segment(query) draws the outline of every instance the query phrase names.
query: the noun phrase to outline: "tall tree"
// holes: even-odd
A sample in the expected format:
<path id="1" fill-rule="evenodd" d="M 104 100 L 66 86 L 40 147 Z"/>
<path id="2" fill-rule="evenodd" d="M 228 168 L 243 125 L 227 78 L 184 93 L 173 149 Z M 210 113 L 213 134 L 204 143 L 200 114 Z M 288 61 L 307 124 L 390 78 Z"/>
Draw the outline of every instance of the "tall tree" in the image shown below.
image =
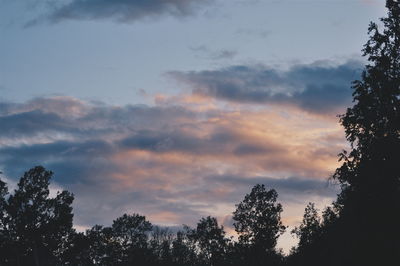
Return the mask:
<path id="1" fill-rule="evenodd" d="M 10 195 L 6 204 L 6 209 L 8 217 L 7 224 L 10 240 L 10 245 L 9 260 L 18 265 L 55 265 L 60 263 L 61 254 L 65 251 L 66 245 L 66 240 L 72 231 L 72 221 L 73 217 L 71 205 L 73 201 L 73 195 L 66 191 L 58 192 L 54 198 L 50 198 L 49 183 L 53 173 L 38 165 L 26 172 L 20 180 L 14 194 Z"/>
<path id="2" fill-rule="evenodd" d="M 234 227 L 239 236 L 239 243 L 252 254 L 247 258 L 251 264 L 256 264 L 265 263 L 265 261 L 276 254 L 275 249 L 278 237 L 285 231 L 285 227 L 281 221 L 281 213 L 283 210 L 281 204 L 276 202 L 278 195 L 274 189 L 266 190 L 265 186 L 257 184 L 257 185 L 253 187 L 250 193 L 245 196 L 244 200 L 237 205 L 237 209 L 233 212 Z"/>
<path id="3" fill-rule="evenodd" d="M 150 244 L 150 248 L 154 257 L 154 264 L 159 265 L 164 265 L 166 266 L 173 265 L 171 251 L 172 247 L 173 235 L 169 228 L 165 227 L 154 226 L 152 230 Z"/>
<path id="4" fill-rule="evenodd" d="M 104 266 L 120 265 L 124 258 L 121 251 L 120 243 L 114 240 L 113 236 L 112 227 L 104 227 L 100 225 L 96 225 L 86 231 L 86 235 L 87 243 L 83 245 L 87 245 L 89 259 L 90 263 L 89 265 L 106 265 Z"/>
<path id="5" fill-rule="evenodd" d="M 226 236 L 223 226 L 219 226 L 216 218 L 208 216 L 209 217 L 203 218 L 199 221 L 195 230 L 193 230 L 190 236 L 196 243 L 200 254 L 200 256 L 203 261 L 204 265 L 216 266 L 219 265 L 224 265 L 226 258 L 226 254 L 227 252 L 229 239 Z"/>
<path id="6" fill-rule="evenodd" d="M 297 236 L 299 240 L 298 246 L 291 249 L 291 253 L 287 259 L 287 265 L 323 265 L 321 258 L 322 258 L 321 254 L 320 247 L 326 245 L 321 240 L 322 232 L 323 234 L 321 219 L 316 208 L 314 203 L 310 203 L 306 206 L 303 218 L 302 223 L 291 232 L 293 234 Z M 330 208 L 326 211 L 330 213 Z"/>
<path id="7" fill-rule="evenodd" d="M 320 233 L 321 227 L 321 220 L 318 214 L 318 210 L 315 207 L 315 203 L 310 203 L 306 206 L 301 225 L 292 230 L 292 233 L 296 235 L 299 239 L 299 243 L 298 247 L 300 250 L 314 243 L 317 239 Z"/>
<path id="8" fill-rule="evenodd" d="M 176 237 L 172 243 L 172 252 L 171 250 L 173 265 L 180 266 L 190 266 L 197 265 L 197 257 L 195 244 L 191 237 L 188 236 L 192 234 L 193 231 L 194 230 L 185 225 L 182 231 L 177 232 Z"/>
<path id="9" fill-rule="evenodd" d="M 341 116 L 341 123 L 344 127 L 347 139 L 351 143 L 352 149 L 350 153 L 345 152 L 341 154 L 341 158 L 345 163 L 336 171 L 335 176 L 342 184 L 352 190 L 367 190 L 377 185 L 385 189 L 392 188 L 397 189 L 399 182 L 399 175 L 400 165 L 398 164 L 400 139 L 400 45 L 400 9 L 398 1 L 388 0 L 387 5 L 389 10 L 388 17 L 382 19 L 384 30 L 380 31 L 377 23 L 371 23 L 369 27 L 370 38 L 364 48 L 364 54 L 370 62 L 363 71 L 361 80 L 354 81 L 353 85 L 354 91 L 353 95 L 355 103 L 353 107 L 347 109 L 346 115 Z"/>
<path id="10" fill-rule="evenodd" d="M 85 266 L 95 265 L 94 262 L 95 261 L 91 256 L 94 252 L 93 246 L 89 240 L 88 236 L 83 233 L 79 232 L 72 232 L 68 238 L 68 242 L 67 243 L 68 247 L 62 255 L 61 262 L 62 265 Z M 107 265 L 106 263 L 101 265 Z"/>
<path id="11" fill-rule="evenodd" d="M 343 162 L 342 166 L 338 168 L 334 176 L 342 184 L 342 191 L 338 199 L 337 204 L 341 205 L 339 225 L 342 233 L 342 246 L 339 257 L 347 263 L 355 265 L 391 265 L 388 261 L 399 261 L 400 247 L 400 142 L 400 5 L 398 1 L 392 0 L 387 0 L 388 16 L 381 19 L 383 30 L 375 23 L 371 23 L 369 27 L 369 39 L 364 47 L 363 51 L 369 62 L 362 73 L 361 80 L 354 81 L 353 88 L 354 106 L 348 109 L 346 113 L 341 118 L 341 123 L 344 127 L 347 139 L 351 144 L 351 151 L 342 153 L 340 158 Z"/>
<path id="12" fill-rule="evenodd" d="M 131 215 L 125 214 L 115 220 L 114 220 L 111 228 L 112 230 L 113 241 L 119 244 L 120 249 L 119 258 L 122 262 L 121 266 L 122 265 L 130 264 L 141 265 L 145 266 L 149 264 L 148 258 L 150 258 L 148 246 L 148 235 L 152 229 L 152 225 L 145 217 L 138 214 L 133 214 Z"/>

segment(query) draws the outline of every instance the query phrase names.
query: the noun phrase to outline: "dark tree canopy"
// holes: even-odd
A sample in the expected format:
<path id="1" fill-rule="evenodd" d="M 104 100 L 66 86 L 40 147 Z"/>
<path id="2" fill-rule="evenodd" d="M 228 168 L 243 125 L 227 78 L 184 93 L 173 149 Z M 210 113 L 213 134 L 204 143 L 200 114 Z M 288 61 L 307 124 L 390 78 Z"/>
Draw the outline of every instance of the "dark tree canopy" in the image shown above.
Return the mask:
<path id="1" fill-rule="evenodd" d="M 276 202 L 278 195 L 274 189 L 266 190 L 265 185 L 257 185 L 252 188 L 251 193 L 246 195 L 243 201 L 238 204 L 233 216 L 234 224 L 235 229 L 239 235 L 239 241 L 245 244 L 260 247 L 265 251 L 274 249 L 278 238 L 285 230 L 285 226 L 282 224 L 280 215 L 283 210 L 281 204 Z"/>
<path id="2" fill-rule="evenodd" d="M 344 162 L 342 166 L 338 168 L 334 176 L 342 185 L 343 190 L 337 201 L 343 206 L 340 214 L 343 224 L 343 232 L 352 233 L 352 238 L 347 241 L 348 245 L 355 246 L 353 255 L 346 254 L 354 260 L 363 258 L 370 263 L 382 263 L 383 258 L 390 260 L 399 258 L 400 246 L 398 240 L 400 236 L 400 120 L 400 6 L 398 1 L 387 0 L 388 17 L 381 19 L 383 27 L 382 31 L 376 23 L 371 23 L 369 29 L 370 37 L 363 51 L 369 62 L 362 74 L 361 80 L 355 81 L 353 85 L 354 106 L 348 109 L 341 119 L 348 141 L 352 144 L 352 149 L 349 153 L 345 152 L 340 156 Z"/>
<path id="3" fill-rule="evenodd" d="M 342 153 L 343 166 L 337 170 L 335 176 L 342 184 L 349 185 L 356 189 L 370 188 L 375 182 L 387 186 L 398 186 L 400 165 L 398 165 L 400 141 L 400 55 L 400 9 L 398 1 L 388 0 L 387 5 L 389 10 L 388 17 L 381 19 L 384 26 L 383 30 L 379 29 L 378 24 L 372 22 L 369 27 L 370 38 L 363 50 L 369 62 L 362 74 L 361 80 L 354 81 L 353 88 L 354 106 L 348 109 L 345 115 L 341 116 L 341 122 L 344 128 L 348 140 L 352 146 L 351 153 Z"/>
<path id="4" fill-rule="evenodd" d="M 309 203 L 305 209 L 305 211 L 301 225 L 292 230 L 292 233 L 296 235 L 299 239 L 299 249 L 306 247 L 318 240 L 318 236 L 320 232 L 321 228 L 321 220 L 318 214 L 318 210 L 315 207 L 315 203 Z"/>
<path id="5" fill-rule="evenodd" d="M 246 195 L 243 201 L 236 205 L 237 208 L 233 214 L 234 225 L 235 229 L 239 236 L 239 244 L 243 260 L 242 264 L 251 265 L 261 265 L 266 263 L 275 264 L 281 259 L 275 249 L 278 237 L 285 231 L 285 227 L 281 221 L 281 213 L 283 210 L 281 204 L 276 202 L 278 195 L 275 189 L 267 190 L 264 185 L 257 185 L 252 188 L 251 193 Z"/>
<path id="6" fill-rule="evenodd" d="M 2 191 L 2 199 L 0 203 L 3 207 L 3 217 L 1 227 L 1 234 L 6 236 L 5 242 L 9 252 L 3 256 L 4 264 L 27 265 L 54 265 L 58 263 L 66 241 L 72 231 L 72 209 L 73 195 L 66 191 L 58 192 L 55 198 L 49 198 L 49 183 L 53 173 L 44 169 L 43 167 L 37 166 L 26 172 L 20 180 L 17 189 L 5 200 L 4 196 L 7 192 L 4 187 L 3 183 L 0 184 Z"/>
<path id="7" fill-rule="evenodd" d="M 177 265 L 181 266 L 188 265 L 197 265 L 197 260 L 198 262 L 195 244 L 192 237 L 190 237 L 193 231 L 189 227 L 185 226 L 183 231 L 177 232 L 176 236 L 172 243 L 172 250 L 171 250 L 173 265 Z"/>
<path id="8" fill-rule="evenodd" d="M 7 205 L 6 197 L 8 193 L 8 189 L 7 188 L 6 183 L 0 180 L 0 260 L 0 264 L 6 261 L 7 257 L 7 255 L 2 252 L 1 251 L 5 250 L 7 248 L 7 244 L 9 239 L 9 234 L 7 228 L 7 226 L 9 218 L 6 211 Z"/>
<path id="9" fill-rule="evenodd" d="M 227 253 L 229 239 L 225 236 L 226 234 L 222 226 L 219 226 L 216 218 L 209 216 L 201 219 L 198 223 L 196 229 L 192 231 L 189 237 L 193 239 L 197 245 L 199 251 L 207 265 L 213 266 L 216 265 L 222 265 L 226 259 L 224 255 Z"/>

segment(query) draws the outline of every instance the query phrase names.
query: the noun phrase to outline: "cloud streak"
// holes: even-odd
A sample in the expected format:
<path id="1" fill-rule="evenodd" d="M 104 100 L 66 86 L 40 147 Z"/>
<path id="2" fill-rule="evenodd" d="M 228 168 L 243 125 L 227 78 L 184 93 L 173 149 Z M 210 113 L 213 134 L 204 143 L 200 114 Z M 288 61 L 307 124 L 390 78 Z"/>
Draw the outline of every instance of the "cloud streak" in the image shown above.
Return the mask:
<path id="1" fill-rule="evenodd" d="M 191 51 L 192 51 L 200 58 L 202 58 L 214 60 L 220 60 L 233 59 L 237 54 L 237 52 L 233 50 L 224 49 L 220 50 L 213 50 L 208 47 L 204 45 L 199 45 L 201 46 L 189 47 Z"/>
<path id="2" fill-rule="evenodd" d="M 111 0 L 72 0 L 65 4 L 54 8 L 48 18 L 51 22 L 57 23 L 66 20 L 112 20 L 119 23 L 130 23 L 147 18 L 156 18 L 162 16 L 184 17 L 195 14 L 201 8 L 213 2 L 213 0 Z"/>
<path id="3" fill-rule="evenodd" d="M 241 65 L 233 66 L 216 70 L 181 72 L 175 71 L 168 74 L 193 90 L 192 93 L 212 97 L 221 100 L 239 103 L 276 104 L 284 104 L 296 107 L 314 113 L 329 113 L 336 112 L 347 106 L 351 103 L 351 82 L 359 77 L 360 71 L 363 65 L 358 61 L 350 60 L 346 62 L 338 65 L 327 61 L 308 64 L 301 64 L 292 66 L 287 70 L 281 70 L 263 65 Z"/>

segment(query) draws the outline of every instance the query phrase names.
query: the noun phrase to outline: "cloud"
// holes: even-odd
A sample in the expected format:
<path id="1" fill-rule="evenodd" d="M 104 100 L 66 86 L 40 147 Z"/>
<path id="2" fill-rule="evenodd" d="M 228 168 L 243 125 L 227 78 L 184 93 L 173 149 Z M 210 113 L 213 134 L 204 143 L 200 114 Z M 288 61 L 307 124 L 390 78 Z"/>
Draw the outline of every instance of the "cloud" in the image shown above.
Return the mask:
<path id="1" fill-rule="evenodd" d="M 253 36 L 263 38 L 268 38 L 271 34 L 271 32 L 267 30 L 261 29 L 244 28 L 240 28 L 236 30 L 235 33 L 236 34 L 243 36 Z"/>
<path id="2" fill-rule="evenodd" d="M 202 7 L 213 2 L 213 0 L 111 0 L 71 0 L 65 4 L 56 6 L 48 17 L 49 20 L 55 23 L 65 20 L 105 20 L 109 19 L 121 23 L 131 23 L 146 18 L 152 18 L 162 16 L 184 17 L 195 13 Z"/>
<path id="3" fill-rule="evenodd" d="M 42 165 L 55 172 L 54 180 L 58 187 L 70 190 L 77 197 L 74 204 L 75 222 L 77 226 L 91 226 L 96 223 L 107 224 L 125 212 L 135 212 L 145 214 L 153 223 L 168 224 L 194 224 L 201 216 L 212 215 L 217 216 L 228 215 L 255 183 L 264 183 L 276 189 L 286 205 L 313 197 L 328 199 L 333 195 L 331 188 L 324 186 L 326 179 L 338 165 L 336 155 L 344 146 L 344 138 L 338 125 L 330 119 L 305 112 L 277 109 L 222 108 L 217 105 L 210 104 L 209 99 L 189 95 L 178 97 L 163 96 L 163 101 L 152 106 L 138 105 L 114 106 L 96 102 L 88 102 L 69 97 L 38 98 L 22 103 L 0 102 L 0 121 L 3 129 L 0 133 L 0 167 L 8 179 L 15 180 L 25 171 L 35 165 Z"/>
<path id="4" fill-rule="evenodd" d="M 91 138 L 100 137 L 105 135 L 109 136 L 113 134 L 118 135 L 128 131 L 138 130 L 144 127 L 150 129 L 154 127 L 158 128 L 165 126 L 177 119 L 182 122 L 191 120 L 197 115 L 192 112 L 179 106 L 155 107 L 150 108 L 144 105 L 130 105 L 122 107 L 114 106 L 109 106 L 99 103 L 84 102 L 74 98 L 68 97 L 56 97 L 52 98 L 37 98 L 22 104 L 15 104 L 7 102 L 0 103 L 0 123 L 5 127 L 0 133 L 0 137 L 30 137 L 34 136 L 49 137 L 53 137 L 62 134 L 64 138 L 67 136 L 78 136 L 81 138 Z"/>
<path id="5" fill-rule="evenodd" d="M 331 197 L 337 195 L 337 187 L 326 180 L 319 180 L 307 178 L 290 177 L 286 178 L 253 177 L 227 176 L 218 176 L 213 178 L 217 182 L 219 182 L 226 185 L 230 185 L 234 186 L 243 185 L 250 187 L 256 184 L 264 184 L 269 189 L 273 188 L 278 191 L 282 194 L 288 193 L 301 194 L 311 194 L 318 195 L 324 197 Z"/>
<path id="6" fill-rule="evenodd" d="M 201 46 L 190 47 L 190 51 L 191 50 L 196 53 L 196 55 L 200 57 L 200 58 L 204 58 L 214 60 L 218 60 L 233 59 L 237 54 L 237 52 L 233 50 L 224 49 L 218 50 L 213 50 L 208 47 L 204 45 L 199 45 Z"/>
<path id="7" fill-rule="evenodd" d="M 207 96 L 222 100 L 239 103 L 280 104 L 294 106 L 313 113 L 330 113 L 339 111 L 343 111 L 343 106 L 348 106 L 351 102 L 351 82 L 359 77 L 360 71 L 362 64 L 358 61 L 351 60 L 344 63 L 336 65 L 331 62 L 316 62 L 312 64 L 303 64 L 295 65 L 286 70 L 280 70 L 262 65 L 243 65 L 233 66 L 217 70 L 182 72 L 170 72 L 169 75 L 191 88 L 193 93 Z"/>

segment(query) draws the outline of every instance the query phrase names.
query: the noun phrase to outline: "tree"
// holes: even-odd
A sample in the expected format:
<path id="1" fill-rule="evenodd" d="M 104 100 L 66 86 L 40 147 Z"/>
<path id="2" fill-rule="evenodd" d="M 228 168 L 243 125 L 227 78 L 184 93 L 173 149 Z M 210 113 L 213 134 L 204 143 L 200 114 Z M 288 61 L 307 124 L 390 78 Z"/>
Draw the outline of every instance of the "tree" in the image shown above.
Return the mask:
<path id="1" fill-rule="evenodd" d="M 120 265 L 122 261 L 123 257 L 121 253 L 121 248 L 119 243 L 114 240 L 113 236 L 112 227 L 104 227 L 100 225 L 95 225 L 90 229 L 86 231 L 86 236 L 89 254 L 89 260 L 91 265 L 106 265 L 104 266 Z"/>
<path id="2" fill-rule="evenodd" d="M 224 230 L 223 226 L 219 226 L 216 218 L 208 216 L 209 217 L 203 218 L 198 222 L 196 229 L 192 231 L 189 237 L 193 239 L 197 245 L 200 255 L 205 265 L 215 266 L 224 264 L 225 256 L 227 252 L 229 239 L 225 236 L 226 234 Z"/>
<path id="3" fill-rule="evenodd" d="M 392 0 L 387 0 L 388 16 L 381 19 L 383 30 L 375 23 L 371 23 L 369 27 L 369 39 L 364 47 L 363 51 L 369 62 L 362 73 L 361 80 L 354 81 L 353 88 L 354 106 L 347 109 L 346 113 L 339 118 L 345 130 L 346 136 L 351 145 L 351 151 L 341 153 L 340 158 L 344 163 L 335 171 L 334 178 L 340 182 L 342 189 L 337 201 L 340 206 L 340 217 L 335 226 L 340 227 L 342 244 L 338 248 L 342 261 L 355 265 L 391 265 L 390 261 L 398 261 L 400 257 L 400 227 L 400 130 L 400 5 L 398 1 Z"/>
<path id="4" fill-rule="evenodd" d="M 9 219 L 7 214 L 6 211 L 7 204 L 6 197 L 8 194 L 8 189 L 6 183 L 0 180 L 0 265 L 5 264 L 6 264 L 10 261 L 7 260 L 6 251 L 8 247 L 9 243 L 9 235 L 8 228 L 7 224 Z"/>
<path id="5" fill-rule="evenodd" d="M 252 188 L 251 193 L 246 195 L 243 201 L 238 204 L 237 208 L 233 214 L 234 225 L 235 229 L 239 236 L 239 243 L 245 248 L 249 249 L 250 253 L 255 253 L 248 258 L 249 259 L 254 260 L 253 263 L 261 263 L 273 254 L 276 254 L 275 249 L 278 237 L 285 231 L 285 227 L 281 221 L 281 213 L 283 210 L 281 204 L 277 203 L 276 202 L 278 195 L 274 189 L 266 190 L 265 186 L 258 184 Z"/>
<path id="6" fill-rule="evenodd" d="M 301 225 L 292 230 L 292 233 L 296 235 L 299 239 L 298 249 L 300 250 L 312 244 L 317 240 L 321 230 L 321 220 L 318 214 L 318 210 L 315 208 L 315 204 L 310 202 L 306 207 Z"/>
<path id="7" fill-rule="evenodd" d="M 64 265 L 83 266 L 87 266 L 94 265 L 94 259 L 90 256 L 94 254 L 93 250 L 95 250 L 91 244 L 88 237 L 83 233 L 73 231 L 70 235 L 67 243 L 68 247 L 62 255 L 61 264 Z M 101 265 L 107 265 L 106 263 Z"/>
<path id="8" fill-rule="evenodd" d="M 172 248 L 173 234 L 168 227 L 164 228 L 158 226 L 154 226 L 152 230 L 151 238 L 150 243 L 150 248 L 154 257 L 154 264 L 159 265 L 164 265 L 166 266 L 173 265 L 171 251 Z"/>
<path id="9" fill-rule="evenodd" d="M 49 198 L 49 183 L 53 173 L 38 165 L 26 172 L 20 180 L 14 194 L 10 195 L 6 203 L 6 211 L 7 219 L 5 227 L 9 236 L 9 252 L 8 254 L 10 263 L 18 265 L 54 265 L 60 262 L 60 258 L 66 247 L 65 242 L 72 230 L 72 221 L 73 217 L 71 205 L 74 199 L 72 194 L 66 191 L 58 192 L 55 198 Z"/>
<path id="10" fill-rule="evenodd" d="M 321 238 L 323 234 L 323 225 L 320 217 L 314 203 L 308 203 L 305 209 L 302 222 L 299 226 L 294 229 L 291 233 L 297 236 L 299 240 L 298 246 L 291 249 L 291 253 L 287 260 L 287 265 L 323 265 L 320 247 L 325 247 L 326 244 L 322 242 Z M 331 206 L 325 210 L 324 214 L 327 213 L 331 214 Z"/>
<path id="11" fill-rule="evenodd" d="M 147 239 L 148 241 L 148 235 L 152 229 L 152 225 L 145 217 L 138 214 L 133 214 L 131 215 L 125 214 L 115 220 L 114 220 L 111 228 L 112 230 L 113 241 L 119 244 L 120 252 L 119 257 L 122 261 L 122 265 L 127 264 L 144 265 L 148 265 L 149 253 Z"/>
<path id="12" fill-rule="evenodd" d="M 353 82 L 354 93 L 353 94 L 355 105 L 347 110 L 346 114 L 341 116 L 341 123 L 345 129 L 346 136 L 352 147 L 351 153 L 343 152 L 340 159 L 345 161 L 342 166 L 338 168 L 334 176 L 343 185 L 352 190 L 358 190 L 369 189 L 375 185 L 379 185 L 386 190 L 390 187 L 397 189 L 399 182 L 400 165 L 398 164 L 400 139 L 400 46 L 400 9 L 398 1 L 388 0 L 387 5 L 389 10 L 388 17 L 381 19 L 385 28 L 382 33 L 376 23 L 371 23 L 369 27 L 370 38 L 363 50 L 365 55 L 371 64 L 368 64 L 362 74 L 362 79 Z"/>
<path id="13" fill-rule="evenodd" d="M 189 227 L 185 225 L 182 231 L 178 231 L 175 238 L 172 243 L 172 252 L 171 250 L 173 265 L 176 266 L 188 266 L 197 265 L 197 261 L 196 250 L 195 244 L 190 236 L 194 230 Z"/>

